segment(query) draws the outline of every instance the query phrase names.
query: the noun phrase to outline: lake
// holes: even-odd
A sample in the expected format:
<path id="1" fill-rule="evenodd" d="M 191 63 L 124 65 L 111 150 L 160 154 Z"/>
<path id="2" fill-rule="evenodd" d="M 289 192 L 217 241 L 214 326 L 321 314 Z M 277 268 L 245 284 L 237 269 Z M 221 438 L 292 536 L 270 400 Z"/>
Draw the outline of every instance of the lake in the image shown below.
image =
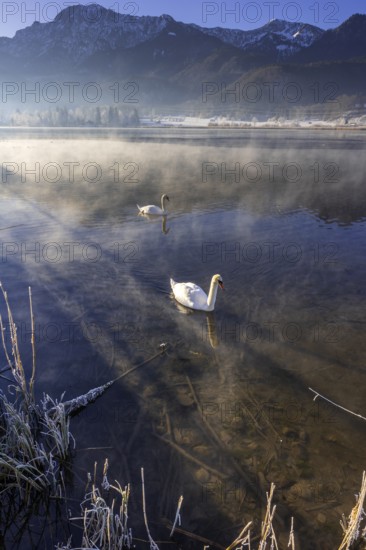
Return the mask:
<path id="1" fill-rule="evenodd" d="M 130 523 L 134 536 L 146 540 L 142 516 L 140 467 L 144 467 L 148 518 L 152 537 L 158 541 L 170 540 L 166 520 L 173 521 L 179 496 L 184 495 L 181 529 L 211 541 L 211 548 L 228 546 L 248 521 L 254 520 L 253 533 L 258 535 L 265 508 L 265 494 L 274 482 L 279 542 L 286 545 L 292 515 L 299 548 L 335 549 L 343 537 L 339 519 L 350 512 L 360 486 L 366 450 L 365 422 L 315 396 L 311 389 L 351 411 L 366 416 L 365 344 L 366 278 L 366 140 L 362 132 L 275 130 L 164 129 L 125 130 L 7 129 L 0 130 L 2 166 L 0 211 L 1 281 L 7 290 L 21 341 L 24 364 L 31 373 L 28 286 L 32 287 L 37 343 L 37 393 L 68 400 L 101 385 L 156 355 L 165 343 L 167 351 L 121 379 L 70 422 L 76 445 L 67 485 L 71 515 L 78 515 L 88 473 L 109 458 L 109 479 L 131 484 Z M 226 291 L 219 291 L 214 313 L 192 312 L 174 302 L 168 279 L 196 282 L 207 291 L 214 273 L 221 273 Z M 162 193 L 169 194 L 167 219 L 139 217 L 136 204 L 159 204 Z M 57 523 L 48 535 L 34 528 L 32 548 L 41 548 L 48 536 L 54 544 L 67 541 L 68 535 Z M 176 533 L 183 548 L 203 548 L 204 542 Z M 21 535 L 16 547 L 31 548 Z M 80 530 L 74 529 L 73 544 L 79 545 Z"/>

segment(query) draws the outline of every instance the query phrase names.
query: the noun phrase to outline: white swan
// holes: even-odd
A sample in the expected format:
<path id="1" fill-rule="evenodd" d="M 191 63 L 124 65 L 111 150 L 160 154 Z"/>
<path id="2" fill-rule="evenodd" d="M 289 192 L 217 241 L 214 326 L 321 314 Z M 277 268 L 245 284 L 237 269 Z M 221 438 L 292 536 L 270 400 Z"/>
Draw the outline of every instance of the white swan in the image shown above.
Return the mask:
<path id="1" fill-rule="evenodd" d="M 155 205 L 148 205 L 141 207 L 137 204 L 137 208 L 138 208 L 141 214 L 156 215 L 165 215 L 167 214 L 167 210 L 165 208 L 165 201 L 169 201 L 169 197 L 165 194 L 164 193 L 161 197 L 161 208 Z"/>
<path id="2" fill-rule="evenodd" d="M 208 297 L 206 294 L 200 287 L 195 284 L 190 282 L 184 283 L 178 283 L 171 279 L 170 280 L 171 287 L 175 298 L 179 303 L 191 309 L 207 311 L 213 311 L 215 305 L 218 287 L 224 288 L 222 279 L 220 275 L 217 274 L 212 277 Z"/>

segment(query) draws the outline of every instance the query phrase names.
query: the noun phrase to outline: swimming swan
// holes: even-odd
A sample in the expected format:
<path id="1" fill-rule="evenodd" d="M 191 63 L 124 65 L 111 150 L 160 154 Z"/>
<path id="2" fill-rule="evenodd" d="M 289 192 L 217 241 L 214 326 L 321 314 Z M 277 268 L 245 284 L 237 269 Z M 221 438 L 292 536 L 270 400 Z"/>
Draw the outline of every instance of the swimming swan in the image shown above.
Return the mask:
<path id="1" fill-rule="evenodd" d="M 164 193 L 161 197 L 161 208 L 157 206 L 153 205 L 148 205 L 141 207 L 137 204 L 137 208 L 138 208 L 141 214 L 156 215 L 165 215 L 167 214 L 167 210 L 165 208 L 165 201 L 169 201 L 169 197 L 165 194 Z"/>
<path id="2" fill-rule="evenodd" d="M 197 310 L 209 311 L 213 311 L 215 305 L 218 287 L 224 288 L 222 279 L 220 275 L 217 274 L 212 277 L 208 297 L 206 294 L 200 287 L 195 284 L 190 282 L 184 283 L 178 283 L 171 279 L 170 280 L 171 287 L 175 298 L 178 302 L 186 307 Z"/>

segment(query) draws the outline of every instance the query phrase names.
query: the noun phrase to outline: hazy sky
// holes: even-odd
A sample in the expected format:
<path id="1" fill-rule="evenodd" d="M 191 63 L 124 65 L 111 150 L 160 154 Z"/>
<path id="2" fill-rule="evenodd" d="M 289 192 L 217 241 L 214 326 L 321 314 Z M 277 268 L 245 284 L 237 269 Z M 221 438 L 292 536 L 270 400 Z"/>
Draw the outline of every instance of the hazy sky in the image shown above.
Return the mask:
<path id="1" fill-rule="evenodd" d="M 100 0 L 99 4 L 120 13 L 138 15 L 159 15 L 166 13 L 174 17 L 177 21 L 190 22 L 209 27 L 219 26 L 249 30 L 258 28 L 274 18 L 305 22 L 327 29 L 337 26 L 354 13 L 366 13 L 366 0 L 339 0 L 335 1 L 321 0 L 252 0 L 219 0 L 211 1 L 189 0 L 124 0 L 120 1 L 106 0 Z M 60 0 L 56 1 L 40 0 L 1 1 L 1 12 L 0 36 L 13 36 L 17 29 L 31 25 L 34 21 L 49 22 L 63 9 L 69 5 L 80 4 L 87 6 L 93 3 L 85 0 L 78 2 Z M 90 8 L 86 8 L 92 17 L 98 17 Z"/>

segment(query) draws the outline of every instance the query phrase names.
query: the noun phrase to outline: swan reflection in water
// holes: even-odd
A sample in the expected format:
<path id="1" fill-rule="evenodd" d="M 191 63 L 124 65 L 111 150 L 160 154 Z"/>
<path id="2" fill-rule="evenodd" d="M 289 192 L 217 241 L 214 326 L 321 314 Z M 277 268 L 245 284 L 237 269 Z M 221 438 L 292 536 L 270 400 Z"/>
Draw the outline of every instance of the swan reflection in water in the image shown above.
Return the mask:
<path id="1" fill-rule="evenodd" d="M 212 348 L 217 348 L 219 345 L 219 340 L 217 332 L 217 327 L 215 313 L 213 312 L 206 312 L 205 316 L 206 318 L 206 325 L 202 322 L 199 324 L 200 336 L 203 342 L 209 342 Z M 197 313 L 193 310 L 186 307 L 182 305 L 174 299 L 173 293 L 171 293 L 171 297 L 177 309 L 181 314 L 186 315 L 192 315 L 197 318 L 203 319 L 204 315 L 201 313 Z M 190 328 L 192 328 L 192 323 L 190 323 Z"/>
<path id="2" fill-rule="evenodd" d="M 150 222 L 161 222 L 162 233 L 166 235 L 170 232 L 170 227 L 167 227 L 167 215 L 159 216 L 146 214 L 142 212 L 139 212 L 138 215 L 146 219 Z"/>

